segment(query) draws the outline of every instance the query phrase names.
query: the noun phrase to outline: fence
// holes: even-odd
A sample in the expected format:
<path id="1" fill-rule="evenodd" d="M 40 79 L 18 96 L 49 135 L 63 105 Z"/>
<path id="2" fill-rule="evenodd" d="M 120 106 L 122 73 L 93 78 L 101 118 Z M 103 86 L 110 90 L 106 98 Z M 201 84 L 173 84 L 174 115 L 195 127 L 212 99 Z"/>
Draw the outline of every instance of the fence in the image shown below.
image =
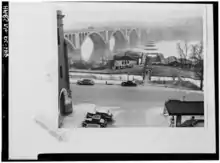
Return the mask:
<path id="1" fill-rule="evenodd" d="M 125 81 L 129 79 L 130 80 L 143 80 L 142 76 L 134 75 L 120 74 L 122 75 L 114 74 L 100 74 L 84 73 L 76 73 L 78 72 L 71 73 L 70 71 L 69 76 L 71 78 L 91 78 L 97 80 L 112 80 L 121 81 Z"/>
<path id="2" fill-rule="evenodd" d="M 196 80 L 191 78 L 187 78 L 179 77 L 180 78 L 176 77 L 163 77 L 155 76 L 151 76 L 151 81 L 178 81 L 179 79 L 183 81 L 187 81 L 190 82 L 198 87 L 200 87 L 201 81 L 200 80 Z M 204 83 L 203 81 L 203 85 L 204 87 Z"/>

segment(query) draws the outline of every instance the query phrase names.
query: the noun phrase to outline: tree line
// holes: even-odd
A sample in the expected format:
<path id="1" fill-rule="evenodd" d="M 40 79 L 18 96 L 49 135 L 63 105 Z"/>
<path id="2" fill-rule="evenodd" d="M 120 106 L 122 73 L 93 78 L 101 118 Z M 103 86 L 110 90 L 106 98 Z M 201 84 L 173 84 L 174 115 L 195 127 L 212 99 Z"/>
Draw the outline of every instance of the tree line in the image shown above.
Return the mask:
<path id="1" fill-rule="evenodd" d="M 184 41 L 183 45 L 180 44 L 182 43 L 177 43 L 177 48 L 180 59 L 180 62 L 183 69 L 184 67 L 182 66 L 186 65 L 187 58 L 193 61 L 197 66 L 193 68 L 193 70 L 196 75 L 200 80 L 200 87 L 201 91 L 203 89 L 204 71 L 204 58 L 203 56 L 204 46 L 202 41 L 198 42 L 200 43 L 194 44 L 189 44 L 188 41 Z"/>

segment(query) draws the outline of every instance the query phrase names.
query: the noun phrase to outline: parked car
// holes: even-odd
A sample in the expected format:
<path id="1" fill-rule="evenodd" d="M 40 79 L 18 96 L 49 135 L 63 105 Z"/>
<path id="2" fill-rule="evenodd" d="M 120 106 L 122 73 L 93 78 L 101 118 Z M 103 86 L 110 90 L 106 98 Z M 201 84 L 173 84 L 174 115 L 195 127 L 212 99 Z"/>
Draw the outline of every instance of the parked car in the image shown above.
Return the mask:
<path id="1" fill-rule="evenodd" d="M 108 122 L 112 122 L 113 120 L 113 115 L 110 111 L 110 110 L 99 109 L 95 109 L 95 111 L 93 112 L 89 111 L 91 112 L 87 112 L 86 117 L 87 118 L 91 118 L 96 115 L 102 116 L 100 117 Z"/>
<path id="2" fill-rule="evenodd" d="M 94 111 L 88 111 L 85 116 L 85 118 L 91 118 L 95 115 L 96 115 L 95 109 Z"/>
<path id="3" fill-rule="evenodd" d="M 122 81 L 121 86 L 137 86 L 137 84 L 135 82 L 131 81 L 125 81 L 127 82 L 123 82 Z"/>
<path id="4" fill-rule="evenodd" d="M 96 83 L 91 79 L 81 79 L 77 81 L 77 84 L 80 85 L 93 85 Z"/>
<path id="5" fill-rule="evenodd" d="M 202 120 L 198 119 L 200 120 L 187 120 L 180 125 L 180 127 L 204 127 L 204 120 Z"/>
<path id="6" fill-rule="evenodd" d="M 113 121 L 113 114 L 109 111 L 111 110 L 106 109 L 108 110 L 104 109 L 96 109 L 96 114 L 101 115 L 102 118 L 106 120 L 108 121 L 106 122 L 110 122 Z"/>
<path id="7" fill-rule="evenodd" d="M 193 127 L 204 127 L 204 120 L 196 120 L 193 125 Z"/>
<path id="8" fill-rule="evenodd" d="M 82 123 L 82 127 L 90 127 L 92 124 L 92 126 L 96 126 L 103 127 L 101 128 L 107 127 L 107 121 L 103 119 L 102 119 L 100 115 L 95 115 L 90 118 L 88 118 L 86 117 L 85 119 Z"/>

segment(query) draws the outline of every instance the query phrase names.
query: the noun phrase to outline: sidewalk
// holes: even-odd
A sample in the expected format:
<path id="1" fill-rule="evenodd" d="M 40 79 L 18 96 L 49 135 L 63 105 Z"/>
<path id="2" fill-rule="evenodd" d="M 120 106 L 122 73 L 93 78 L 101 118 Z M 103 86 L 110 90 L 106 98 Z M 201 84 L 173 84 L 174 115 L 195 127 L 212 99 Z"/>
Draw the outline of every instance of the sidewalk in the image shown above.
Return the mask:
<path id="1" fill-rule="evenodd" d="M 161 87 L 170 89 L 174 89 L 180 91 L 190 92 L 199 93 L 203 94 L 204 92 L 200 90 L 193 90 L 182 87 L 177 87 L 169 85 L 168 87 L 168 85 L 158 84 L 146 83 L 143 85 L 148 86 Z"/>

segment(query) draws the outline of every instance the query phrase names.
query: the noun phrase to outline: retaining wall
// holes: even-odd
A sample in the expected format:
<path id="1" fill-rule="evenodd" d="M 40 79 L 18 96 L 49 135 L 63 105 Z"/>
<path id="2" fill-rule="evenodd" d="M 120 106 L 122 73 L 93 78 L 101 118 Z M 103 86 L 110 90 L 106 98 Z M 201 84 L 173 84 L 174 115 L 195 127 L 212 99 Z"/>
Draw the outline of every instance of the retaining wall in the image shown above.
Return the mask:
<path id="1" fill-rule="evenodd" d="M 168 77 L 163 77 L 155 76 L 151 76 L 151 81 L 174 81 L 172 80 L 177 81 L 180 79 L 183 81 L 187 81 L 192 83 L 197 86 L 200 87 L 201 80 L 200 82 L 200 80 L 190 79 L 192 78 L 187 78 L 179 77 L 181 78 L 175 77 L 176 78 Z M 203 84 L 204 86 L 204 83 Z"/>
<path id="2" fill-rule="evenodd" d="M 112 75 L 106 74 L 99 74 L 85 73 L 81 73 L 73 72 L 75 73 L 70 72 L 69 75 L 70 78 L 84 78 L 88 77 L 89 78 L 93 78 L 95 80 L 109 80 L 124 81 L 128 79 L 131 80 L 141 80 L 142 82 L 143 78 L 142 76 L 134 75 L 129 75 L 129 76 L 126 74 L 110 74 Z"/>

